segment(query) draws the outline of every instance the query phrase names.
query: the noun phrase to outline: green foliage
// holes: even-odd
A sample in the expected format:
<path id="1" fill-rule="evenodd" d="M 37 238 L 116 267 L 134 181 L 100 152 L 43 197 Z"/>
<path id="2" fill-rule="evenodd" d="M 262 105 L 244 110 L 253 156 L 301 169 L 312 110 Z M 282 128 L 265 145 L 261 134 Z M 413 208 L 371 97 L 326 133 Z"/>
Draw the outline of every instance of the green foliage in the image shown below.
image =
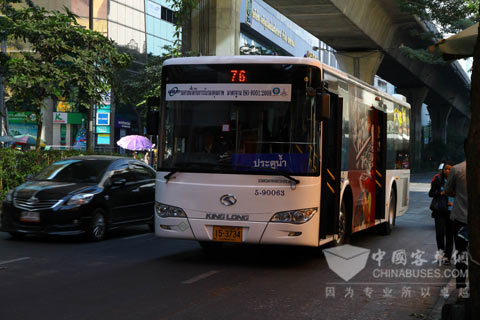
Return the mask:
<path id="1" fill-rule="evenodd" d="M 402 52 L 402 53 L 408 57 L 413 59 L 417 59 L 423 62 L 431 64 L 443 65 L 447 65 L 448 63 L 440 57 L 432 54 L 428 51 L 424 49 L 415 49 L 405 46 L 403 46 L 398 49 Z"/>
<path id="2" fill-rule="evenodd" d="M 400 48 L 401 52 L 410 58 L 414 58 L 426 63 L 435 64 L 445 64 L 440 57 L 436 57 L 427 51 L 427 46 L 443 38 L 448 37 L 449 34 L 456 33 L 472 25 L 480 20 L 479 13 L 480 0 L 397 0 L 402 10 L 418 17 L 424 21 L 432 24 L 432 32 L 419 32 L 415 30 L 411 30 L 411 35 L 418 40 L 417 44 L 421 48 L 416 48 L 405 46 Z"/>
<path id="3" fill-rule="evenodd" d="M 64 150 L 60 151 L 56 150 L 49 151 L 45 150 L 38 153 L 34 151 L 20 151 L 8 148 L 0 148 L 0 203 L 9 189 L 14 188 L 23 183 L 28 175 L 34 175 L 41 171 L 44 168 L 54 162 L 68 157 L 91 154 L 98 154 L 93 152 L 73 150 Z"/>
<path id="4" fill-rule="evenodd" d="M 400 5 L 401 9 L 412 14 L 416 15 L 424 21 L 429 21 L 435 23 L 435 25 L 439 30 L 441 37 L 449 33 L 456 33 L 470 26 L 479 21 L 479 10 L 480 0 L 398 0 Z"/>
<path id="5" fill-rule="evenodd" d="M 171 46 L 163 46 L 165 53 L 161 56 L 156 56 L 149 54 L 145 65 L 141 65 L 137 63 L 132 62 L 128 69 L 118 72 L 114 79 L 113 88 L 115 103 L 120 106 L 119 111 L 130 111 L 128 110 L 120 110 L 126 107 L 133 107 L 133 110 L 140 122 L 139 132 L 143 132 L 141 127 L 147 111 L 146 102 L 149 97 L 161 97 L 162 63 L 169 58 L 176 57 L 178 52 L 176 48 Z M 184 52 L 182 56 L 194 56 L 195 52 Z"/>
<path id="6" fill-rule="evenodd" d="M 35 6 L 30 1 L 26 1 L 26 6 L 12 6 L 19 0 L 9 1 L 3 0 L 0 4 L 0 28 L 8 38 L 9 44 L 24 43 L 22 50 L 1 58 L 2 71 L 13 105 L 29 105 L 33 107 L 35 113 L 39 116 L 47 98 L 55 100 L 61 97 L 66 97 L 68 101 L 75 101 L 78 107 L 89 108 L 91 104 L 98 104 L 109 93 L 114 72 L 127 66 L 131 59 L 128 54 L 120 54 L 117 50 L 115 43 L 97 32 L 86 29 L 76 22 L 76 16 L 65 7 L 65 13 L 57 11 L 51 11 Z M 41 129 L 41 117 L 37 117 L 38 124 Z"/>
<path id="7" fill-rule="evenodd" d="M 181 56 L 181 32 L 186 20 L 190 19 L 190 15 L 192 11 L 197 7 L 199 0 L 167 0 L 167 2 L 171 3 L 171 7 L 175 14 L 176 21 L 175 22 L 175 28 L 174 37 L 177 39 L 174 41 L 174 45 L 171 52 L 173 57 L 177 57 Z"/>

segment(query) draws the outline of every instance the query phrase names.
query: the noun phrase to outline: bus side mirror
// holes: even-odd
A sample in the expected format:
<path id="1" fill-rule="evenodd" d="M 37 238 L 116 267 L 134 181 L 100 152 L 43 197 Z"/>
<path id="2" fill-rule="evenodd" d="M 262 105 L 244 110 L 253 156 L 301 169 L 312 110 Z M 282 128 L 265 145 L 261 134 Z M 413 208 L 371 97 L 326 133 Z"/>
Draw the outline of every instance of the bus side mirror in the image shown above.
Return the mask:
<path id="1" fill-rule="evenodd" d="M 318 92 L 316 96 L 316 110 L 317 120 L 320 121 L 325 120 L 329 120 L 330 118 L 330 94 L 329 94 L 325 92 Z"/>
<path id="2" fill-rule="evenodd" d="M 146 134 L 149 135 L 158 135 L 159 117 L 159 111 L 149 111 L 147 112 L 146 125 Z"/>

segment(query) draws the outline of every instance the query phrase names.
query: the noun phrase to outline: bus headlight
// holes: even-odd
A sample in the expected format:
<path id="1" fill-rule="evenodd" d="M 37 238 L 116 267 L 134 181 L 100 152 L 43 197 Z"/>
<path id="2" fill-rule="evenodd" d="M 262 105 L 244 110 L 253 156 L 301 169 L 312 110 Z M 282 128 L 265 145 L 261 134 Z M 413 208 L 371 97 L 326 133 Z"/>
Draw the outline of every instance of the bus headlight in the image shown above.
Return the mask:
<path id="1" fill-rule="evenodd" d="M 168 217 L 181 217 L 186 218 L 186 214 L 185 214 L 184 210 L 178 207 L 171 206 L 164 204 L 156 202 L 155 205 L 155 209 L 156 213 L 158 216 L 163 218 Z"/>
<path id="2" fill-rule="evenodd" d="M 270 222 L 289 223 L 298 224 L 302 224 L 310 220 L 315 214 L 318 210 L 318 208 L 310 208 L 308 209 L 303 209 L 287 211 L 279 212 L 273 215 Z"/>

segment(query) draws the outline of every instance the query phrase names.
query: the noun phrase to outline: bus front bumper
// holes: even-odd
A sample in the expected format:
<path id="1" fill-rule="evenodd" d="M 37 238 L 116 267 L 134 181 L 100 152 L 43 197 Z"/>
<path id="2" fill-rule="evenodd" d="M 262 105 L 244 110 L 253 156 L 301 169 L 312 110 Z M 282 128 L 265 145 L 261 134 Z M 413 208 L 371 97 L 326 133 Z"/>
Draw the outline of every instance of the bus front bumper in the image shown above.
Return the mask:
<path id="1" fill-rule="evenodd" d="M 165 238 L 170 238 L 187 239 L 201 241 L 213 241 L 213 226 L 242 227 L 242 243 L 261 244 L 296 245 L 305 246 L 318 246 L 318 221 L 317 216 L 304 224 L 276 223 L 269 222 L 235 221 L 213 220 L 199 219 L 177 218 L 161 218 L 155 215 L 155 231 L 157 236 Z"/>

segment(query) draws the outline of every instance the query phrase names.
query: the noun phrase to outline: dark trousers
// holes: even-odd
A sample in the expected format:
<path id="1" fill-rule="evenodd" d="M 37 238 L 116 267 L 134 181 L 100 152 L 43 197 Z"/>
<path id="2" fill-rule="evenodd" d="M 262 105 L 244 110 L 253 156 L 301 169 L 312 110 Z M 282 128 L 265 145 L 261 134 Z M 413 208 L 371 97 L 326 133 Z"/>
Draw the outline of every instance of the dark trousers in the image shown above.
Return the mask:
<path id="1" fill-rule="evenodd" d="M 462 227 L 466 225 L 466 224 L 456 220 L 454 220 L 453 223 L 455 246 L 457 252 L 456 263 L 455 268 L 460 271 L 460 274 L 456 279 L 456 285 L 457 289 L 466 287 L 466 277 L 462 275 L 462 273 L 466 275 L 467 270 L 467 266 L 466 262 L 468 261 L 467 248 L 468 242 L 458 236 L 458 232 Z"/>
<path id="2" fill-rule="evenodd" d="M 435 216 L 435 227 L 437 247 L 438 250 L 444 250 L 446 258 L 450 259 L 452 254 L 453 248 L 454 237 L 453 236 L 453 222 L 449 219 L 449 215 L 441 215 Z"/>

